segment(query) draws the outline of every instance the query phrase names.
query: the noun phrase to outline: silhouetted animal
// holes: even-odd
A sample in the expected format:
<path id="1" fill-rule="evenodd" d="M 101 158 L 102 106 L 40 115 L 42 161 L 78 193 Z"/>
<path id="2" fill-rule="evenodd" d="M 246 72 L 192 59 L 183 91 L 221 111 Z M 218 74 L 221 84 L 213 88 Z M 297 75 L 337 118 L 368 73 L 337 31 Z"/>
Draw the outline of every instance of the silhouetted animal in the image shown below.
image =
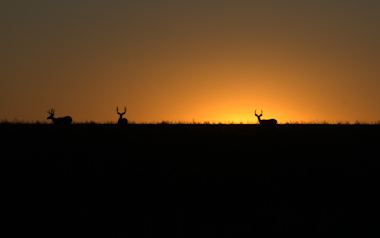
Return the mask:
<path id="1" fill-rule="evenodd" d="M 55 124 L 60 125 L 66 125 L 71 124 L 72 120 L 73 119 L 69 116 L 58 118 L 54 118 L 54 114 L 55 110 L 53 109 L 49 110 L 48 109 L 48 113 L 51 115 L 46 119 L 51 119 Z"/>
<path id="2" fill-rule="evenodd" d="M 256 109 L 255 112 L 255 116 L 257 116 L 259 121 L 260 125 L 273 126 L 277 124 L 277 120 L 273 119 L 267 119 L 263 120 L 260 118 L 262 115 L 263 111 L 261 109 L 261 114 L 259 115 L 256 114 Z"/>
<path id="3" fill-rule="evenodd" d="M 120 116 L 118 122 L 119 125 L 124 125 L 128 124 L 128 120 L 126 118 L 122 118 L 122 117 L 126 112 L 126 111 L 127 110 L 125 106 L 124 109 L 125 110 L 123 113 L 119 113 L 118 110 L 118 106 L 117 108 L 117 112 Z"/>

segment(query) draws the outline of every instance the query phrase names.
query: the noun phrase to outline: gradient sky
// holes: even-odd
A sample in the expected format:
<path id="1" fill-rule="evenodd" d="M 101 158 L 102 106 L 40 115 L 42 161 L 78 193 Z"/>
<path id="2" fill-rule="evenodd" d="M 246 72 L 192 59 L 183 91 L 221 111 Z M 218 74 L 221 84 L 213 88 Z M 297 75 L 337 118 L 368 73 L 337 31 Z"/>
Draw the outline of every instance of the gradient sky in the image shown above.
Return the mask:
<path id="1" fill-rule="evenodd" d="M 254 109 L 264 110 L 263 118 L 275 118 L 280 122 L 342 121 L 379 122 L 380 115 L 380 0 L 320 0 L 316 1 L 296 0 L 159 0 L 132 1 L 122 0 L 32 0 L 1 0 L 0 8 L 0 119 L 32 121 L 45 121 L 48 116 L 47 110 L 54 107 L 57 117 L 70 115 L 76 123 L 92 120 L 98 122 L 117 121 L 116 106 L 120 108 L 127 107 L 126 119 L 137 122 L 186 121 L 232 122 L 255 123 Z"/>

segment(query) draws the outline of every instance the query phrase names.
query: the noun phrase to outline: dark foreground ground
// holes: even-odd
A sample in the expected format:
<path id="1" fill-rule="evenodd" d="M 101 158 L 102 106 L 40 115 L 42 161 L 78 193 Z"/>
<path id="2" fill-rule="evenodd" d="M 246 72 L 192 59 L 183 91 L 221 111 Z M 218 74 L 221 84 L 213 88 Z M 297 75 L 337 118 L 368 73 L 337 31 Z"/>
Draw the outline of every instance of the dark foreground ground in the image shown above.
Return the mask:
<path id="1" fill-rule="evenodd" d="M 324 237 L 332 235 L 360 234 L 365 236 L 379 233 L 380 207 L 380 125 L 280 125 L 275 128 L 262 128 L 257 125 L 130 125 L 123 127 L 116 125 L 73 125 L 69 126 L 4 124 L 0 126 L 1 145 L 1 197 L 2 237 L 48 234 L 52 236 L 99 235 L 106 237 L 220 237 L 283 236 L 289 234 L 305 234 L 310 237 Z"/>

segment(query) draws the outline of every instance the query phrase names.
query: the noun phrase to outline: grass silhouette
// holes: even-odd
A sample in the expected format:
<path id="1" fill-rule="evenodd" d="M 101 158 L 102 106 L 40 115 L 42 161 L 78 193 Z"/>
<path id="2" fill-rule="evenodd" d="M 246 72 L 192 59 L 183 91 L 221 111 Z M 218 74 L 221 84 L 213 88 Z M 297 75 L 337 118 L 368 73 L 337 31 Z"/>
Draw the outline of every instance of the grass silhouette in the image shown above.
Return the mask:
<path id="1" fill-rule="evenodd" d="M 377 230 L 377 220 L 380 215 L 377 190 L 380 184 L 380 153 L 378 147 L 380 140 L 380 124 L 359 123 L 355 124 L 339 124 L 319 123 L 315 124 L 297 123 L 280 124 L 274 128 L 265 128 L 255 124 L 231 124 L 182 122 L 132 123 L 120 128 L 115 122 L 97 123 L 90 121 L 63 126 L 42 122 L 4 121 L 0 123 L 2 141 L 1 173 L 4 183 L 2 190 L 3 207 L 2 215 L 7 218 L 4 227 L 17 227 L 17 229 L 6 229 L 2 233 L 20 236 L 26 234 L 43 233 L 67 236 L 71 233 L 144 237 L 142 236 L 235 236 L 299 234 L 317 236 L 329 234 L 361 234 Z"/>

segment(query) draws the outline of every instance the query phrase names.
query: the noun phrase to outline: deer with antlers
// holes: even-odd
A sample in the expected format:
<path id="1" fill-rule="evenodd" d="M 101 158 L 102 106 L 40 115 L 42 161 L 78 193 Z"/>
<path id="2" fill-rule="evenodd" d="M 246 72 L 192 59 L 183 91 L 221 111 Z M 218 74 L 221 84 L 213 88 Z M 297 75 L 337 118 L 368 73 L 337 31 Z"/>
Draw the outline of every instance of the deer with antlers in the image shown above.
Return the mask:
<path id="1" fill-rule="evenodd" d="M 262 115 L 263 111 L 261 109 L 261 114 L 259 115 L 256 114 L 256 109 L 255 111 L 255 116 L 257 116 L 259 121 L 260 125 L 271 126 L 273 126 L 277 124 L 277 120 L 273 119 L 266 119 L 264 120 L 260 118 Z"/>
<path id="2" fill-rule="evenodd" d="M 69 116 L 58 118 L 54 118 L 54 114 L 55 110 L 53 109 L 49 110 L 48 109 L 48 113 L 51 115 L 46 119 L 51 119 L 55 124 L 60 125 L 66 125 L 71 124 L 72 120 L 73 119 Z"/>
<path id="3" fill-rule="evenodd" d="M 126 110 L 126 107 L 124 107 L 124 111 L 123 113 L 119 113 L 118 108 L 117 106 L 117 112 L 120 116 L 118 122 L 119 125 L 124 125 L 128 124 L 128 120 L 126 118 L 122 118 L 122 117 L 126 112 L 127 108 Z"/>

